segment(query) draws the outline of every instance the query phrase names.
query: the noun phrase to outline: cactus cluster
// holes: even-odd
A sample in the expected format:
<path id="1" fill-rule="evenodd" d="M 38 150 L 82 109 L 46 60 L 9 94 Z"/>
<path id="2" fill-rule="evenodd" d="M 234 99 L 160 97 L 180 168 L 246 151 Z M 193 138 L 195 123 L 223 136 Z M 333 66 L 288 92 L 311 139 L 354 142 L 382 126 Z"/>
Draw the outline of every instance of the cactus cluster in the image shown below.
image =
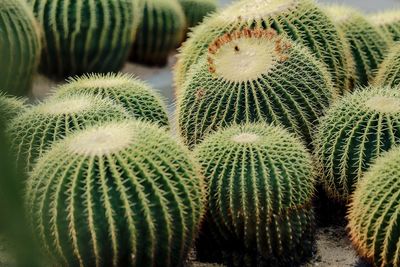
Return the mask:
<path id="1" fill-rule="evenodd" d="M 400 84 L 400 70 L 398 66 L 400 65 L 400 45 L 395 45 L 381 65 L 374 81 L 375 86 L 383 86 L 398 87 Z"/>
<path id="2" fill-rule="evenodd" d="M 366 86 L 372 81 L 379 66 L 382 62 L 387 54 L 391 41 L 384 35 L 359 12 L 356 10 L 346 6 L 336 5 L 332 5 L 324 8 L 324 9 L 338 26 L 340 30 L 344 33 L 345 38 L 350 47 L 352 56 L 355 64 L 355 75 L 354 80 L 356 85 L 361 86 Z"/>
<path id="3" fill-rule="evenodd" d="M 353 243 L 359 254 L 374 264 L 374 266 L 389 267 L 400 266 L 400 235 L 399 230 L 400 196 L 400 148 L 395 148 L 376 161 L 376 162 L 365 175 L 364 179 L 359 185 L 352 198 L 349 215 L 349 232 Z"/>
<path id="4" fill-rule="evenodd" d="M 50 99 L 36 106 L 32 107 L 12 120 L 7 134 L 12 137 L 12 145 L 17 155 L 21 165 L 25 167 L 29 172 L 32 169 L 37 159 L 51 146 L 53 142 L 57 141 L 77 130 L 86 128 L 91 125 L 97 124 L 103 121 L 120 120 L 125 119 L 130 117 L 127 111 L 121 106 L 115 104 L 110 100 L 90 96 L 80 95 L 66 98 L 54 99 Z"/>
<path id="5" fill-rule="evenodd" d="M 207 137 L 204 142 L 197 146 L 194 152 L 199 161 L 209 189 L 208 207 L 210 216 L 208 218 L 218 234 L 222 247 L 231 246 L 243 249 L 244 253 L 250 253 L 254 251 L 265 261 L 271 264 L 266 266 L 277 266 L 283 262 L 287 264 L 297 262 L 312 252 L 314 223 L 314 215 L 311 202 L 314 193 L 315 179 L 312 164 L 311 157 L 299 140 L 280 127 L 272 126 L 263 123 L 232 126 Z"/>
<path id="6" fill-rule="evenodd" d="M 171 51 L 177 48 L 184 38 L 184 33 L 186 25 L 185 14 L 178 0 L 144 0 L 143 16 L 136 36 L 131 55 L 132 61 L 144 64 L 162 66 L 166 64 L 168 60 L 168 56 Z"/>
<path id="7" fill-rule="evenodd" d="M 23 96 L 28 94 L 31 88 L 34 74 L 36 73 L 40 57 L 41 46 L 40 45 L 40 33 L 39 28 L 31 11 L 28 7 L 24 0 L 1 0 L 0 5 L 0 90 L 10 95 Z"/>
<path id="8" fill-rule="evenodd" d="M 337 28 L 328 16 L 315 4 L 314 0 L 261 0 L 253 1 L 243 0 L 236 3 L 222 11 L 204 20 L 202 24 L 193 29 L 189 39 L 185 42 L 181 49 L 175 69 L 174 77 L 177 97 L 180 97 L 183 93 L 183 85 L 187 78 L 190 68 L 197 63 L 202 56 L 206 53 L 210 43 L 216 38 L 226 33 L 230 33 L 245 28 L 261 27 L 267 29 L 274 29 L 280 34 L 285 33 L 292 39 L 302 44 L 310 49 L 316 57 L 326 64 L 331 74 L 335 87 L 339 89 L 343 92 L 349 89 L 350 78 L 348 64 L 346 60 L 346 52 L 342 37 L 339 33 Z"/>
<path id="9" fill-rule="evenodd" d="M 111 122 L 73 134 L 57 144 L 39 160 L 27 187 L 26 201 L 32 225 L 36 228 L 36 234 L 56 266 L 161 266 L 170 267 L 181 266 L 186 258 L 193 240 L 196 235 L 203 212 L 203 183 L 198 177 L 198 169 L 184 148 L 180 146 L 162 129 L 148 123 L 128 120 L 120 122 Z"/>
<path id="10" fill-rule="evenodd" d="M 45 74 L 52 77 L 61 78 L 91 72 L 99 72 L 104 73 L 121 69 L 129 54 L 140 19 L 140 1 L 112 0 L 93 1 L 85 0 L 68 1 L 64 0 L 28 0 L 29 3 L 42 27 L 44 34 L 44 46 L 40 69 Z"/>
<path id="11" fill-rule="evenodd" d="M 346 203 L 354 190 L 366 171 L 374 161 L 379 156 L 393 147 L 400 144 L 400 90 L 387 87 L 370 87 L 346 97 L 339 101 L 328 111 L 326 116 L 321 120 L 319 128 L 315 138 L 317 155 L 321 169 L 320 173 L 322 177 L 323 184 L 328 194 L 332 198 Z"/>
<path id="12" fill-rule="evenodd" d="M 371 16 L 369 20 L 373 24 L 380 29 L 381 33 L 383 34 L 389 39 L 396 42 L 400 41 L 400 10 L 398 9 L 396 10 L 391 10 L 378 13 Z"/>
<path id="13" fill-rule="evenodd" d="M 217 10 L 217 1 L 215 0 L 179 0 L 180 3 L 184 11 L 186 18 L 187 27 L 190 28 L 195 26 L 202 22 L 205 17 L 209 14 Z"/>
<path id="14" fill-rule="evenodd" d="M 132 117 L 143 120 L 156 123 L 161 126 L 169 127 L 169 122 L 167 112 L 161 97 L 157 95 L 149 85 L 135 78 L 131 75 L 124 74 L 118 73 L 120 74 L 112 74 L 102 75 L 96 74 L 83 76 L 69 79 L 68 83 L 57 88 L 54 97 L 67 97 L 82 94 L 90 94 L 96 96 L 106 97 L 111 99 L 116 103 L 121 105 L 129 112 Z"/>
<path id="15" fill-rule="evenodd" d="M 191 73 L 185 84 L 184 91 L 179 107 L 179 129 L 187 145 L 192 146 L 200 142 L 210 132 L 234 123 L 244 123 L 260 121 L 281 124 L 300 136 L 308 146 L 311 142 L 311 137 L 316 120 L 322 115 L 335 96 L 335 92 L 330 81 L 330 76 L 323 64 L 319 62 L 310 54 L 308 50 L 284 37 L 279 35 L 273 30 L 253 29 L 255 30 L 243 29 L 243 30 L 224 35 L 217 39 L 210 45 L 208 54 L 203 55 L 196 67 L 192 68 Z"/>

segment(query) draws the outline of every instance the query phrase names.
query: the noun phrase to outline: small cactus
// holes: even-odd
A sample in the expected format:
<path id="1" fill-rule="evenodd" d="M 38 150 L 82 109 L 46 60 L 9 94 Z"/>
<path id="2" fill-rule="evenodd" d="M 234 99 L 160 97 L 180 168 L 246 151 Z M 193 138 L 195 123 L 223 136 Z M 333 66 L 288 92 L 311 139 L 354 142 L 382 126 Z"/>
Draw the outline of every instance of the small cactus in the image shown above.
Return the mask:
<path id="1" fill-rule="evenodd" d="M 399 67 L 400 63 L 400 45 L 395 45 L 392 49 L 389 54 L 383 62 L 380 67 L 374 81 L 374 85 L 379 86 L 383 86 L 398 87 L 400 84 L 400 71 Z"/>
<path id="2" fill-rule="evenodd" d="M 195 26 L 202 22 L 204 18 L 205 17 L 209 14 L 217 10 L 217 1 L 215 0 L 179 0 L 180 3 L 183 8 L 186 17 L 187 27 L 190 28 Z"/>
<path id="3" fill-rule="evenodd" d="M 348 217 L 349 221 L 348 227 L 351 239 L 354 246 L 360 255 L 378 267 L 393 267 L 400 266 L 400 236 L 398 220 L 399 220 L 400 208 L 400 148 L 395 148 L 376 161 L 365 175 L 364 179 L 359 184 L 353 196 Z"/>
<path id="4" fill-rule="evenodd" d="M 209 191 L 208 201 L 209 217 L 207 217 L 220 237 L 221 246 L 230 246 L 235 247 L 243 253 L 251 253 L 257 251 L 257 256 L 271 264 L 265 266 L 279 266 L 278 263 L 294 263 L 311 254 L 313 243 L 314 215 L 311 203 L 315 188 L 315 179 L 311 157 L 299 140 L 280 127 L 260 123 L 233 126 L 217 132 L 209 136 L 195 149 L 194 153 L 200 163 Z"/>
<path id="5" fill-rule="evenodd" d="M 0 3 L 0 90 L 10 95 L 23 96 L 28 94 L 32 86 L 34 73 L 36 73 L 40 58 L 40 53 L 41 49 L 40 42 L 40 33 L 39 28 L 31 11 L 28 7 L 24 0 L 2 0 Z"/>
<path id="6" fill-rule="evenodd" d="M 54 142 L 65 137 L 72 132 L 103 121 L 125 119 L 130 117 L 127 111 L 121 106 L 115 104 L 110 100 L 103 99 L 98 97 L 80 95 L 73 97 L 49 100 L 37 106 L 32 107 L 11 121 L 8 133 L 12 140 L 12 145 L 16 152 L 20 162 L 28 171 L 31 170 L 35 162 L 50 146 Z"/>
<path id="7" fill-rule="evenodd" d="M 204 55 L 197 65 L 193 69 L 185 84 L 184 93 L 178 107 L 178 119 L 179 129 L 187 145 L 192 146 L 200 142 L 210 132 L 233 123 L 237 123 L 262 121 L 281 124 L 288 128 L 302 138 L 308 146 L 311 142 L 311 135 L 317 119 L 322 115 L 333 99 L 335 92 L 330 81 L 330 77 L 323 64 L 319 62 L 302 46 L 289 40 L 283 36 L 279 36 L 274 30 L 246 29 L 221 36 L 210 45 L 208 54 Z"/>
<path id="8" fill-rule="evenodd" d="M 90 72 L 96 72 L 105 73 L 120 70 L 127 60 L 140 19 L 141 6 L 139 0 L 106 0 L 102 1 L 86 0 L 76 0 L 72 1 L 62 0 L 27 0 L 34 12 L 44 31 L 44 53 L 41 63 L 41 71 L 48 76 L 56 78 L 63 78 Z"/>
<path id="9" fill-rule="evenodd" d="M 5 95 L 0 93 L 0 112 L 1 116 L 3 119 L 3 123 L 6 124 L 10 122 L 13 118 L 17 116 L 21 113 L 25 111 L 26 108 L 24 99 Z"/>
<path id="10" fill-rule="evenodd" d="M 178 144 L 162 129 L 148 123 L 133 120 L 107 123 L 78 132 L 55 144 L 38 162 L 29 180 L 26 197 L 27 207 L 35 233 L 54 262 L 54 266 L 159 266 L 169 267 L 182 266 L 197 233 L 203 210 L 203 183 L 199 175 L 198 168 L 190 158 L 188 151 Z"/>
<path id="11" fill-rule="evenodd" d="M 396 9 L 398 10 L 390 10 L 378 13 L 371 16 L 370 17 L 369 21 L 373 24 L 380 29 L 381 33 L 393 41 L 396 42 L 400 41 L 400 9 Z"/>
<path id="12" fill-rule="evenodd" d="M 68 83 L 57 88 L 54 97 L 66 97 L 79 94 L 90 94 L 96 96 L 107 97 L 111 99 L 116 103 L 122 105 L 129 112 L 132 117 L 159 124 L 161 126 L 169 127 L 169 122 L 166 108 L 160 96 L 158 96 L 150 86 L 130 75 L 122 74 L 116 74 L 98 75 L 100 74 L 87 75 L 70 79 Z"/>
<path id="13" fill-rule="evenodd" d="M 355 93 L 346 97 L 339 101 L 328 111 L 326 116 L 321 120 L 320 125 L 315 138 L 317 156 L 321 170 L 323 184 L 329 196 L 333 199 L 342 202 L 347 202 L 351 194 L 354 190 L 366 171 L 377 157 L 395 145 L 400 144 L 400 91 L 396 89 L 381 87 L 372 87 Z"/>
<path id="14" fill-rule="evenodd" d="M 355 84 L 359 86 L 367 86 L 373 79 L 379 66 L 382 62 L 387 54 L 391 41 L 385 36 L 358 11 L 349 7 L 342 5 L 333 5 L 325 7 L 324 9 L 337 25 L 344 34 L 346 40 L 350 45 L 352 57 L 355 64 Z"/>
<path id="15" fill-rule="evenodd" d="M 241 0 L 222 11 L 211 16 L 205 20 L 189 34 L 189 38 L 184 44 L 180 50 L 174 72 L 175 89 L 179 102 L 179 97 L 183 95 L 183 90 L 184 82 L 187 80 L 190 68 L 197 63 L 202 56 L 206 53 L 209 46 L 215 39 L 227 33 L 231 33 L 245 28 L 261 27 L 267 29 L 275 29 L 279 34 L 285 33 L 292 39 L 304 45 L 310 49 L 317 58 L 326 63 L 334 82 L 334 86 L 343 92 L 348 90 L 350 76 L 343 40 L 334 24 L 328 16 L 315 4 L 314 0 Z"/>
<path id="16" fill-rule="evenodd" d="M 179 46 L 183 39 L 186 25 L 184 11 L 177 0 L 144 0 L 145 4 L 143 18 L 136 36 L 131 55 L 131 59 L 132 61 L 148 65 L 164 66 L 168 61 L 168 57 L 171 52 Z"/>

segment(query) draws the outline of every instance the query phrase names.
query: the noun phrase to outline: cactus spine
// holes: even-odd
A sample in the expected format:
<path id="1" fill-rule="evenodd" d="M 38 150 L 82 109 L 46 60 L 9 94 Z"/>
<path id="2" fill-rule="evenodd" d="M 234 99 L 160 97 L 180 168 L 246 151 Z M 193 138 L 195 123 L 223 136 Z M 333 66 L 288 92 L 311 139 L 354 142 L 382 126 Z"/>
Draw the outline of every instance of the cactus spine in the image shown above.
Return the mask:
<path id="1" fill-rule="evenodd" d="M 186 17 L 187 27 L 190 28 L 195 26 L 202 22 L 204 18 L 205 17 L 209 14 L 217 10 L 217 4 L 216 0 L 179 0 L 179 1 L 183 8 Z"/>
<path id="2" fill-rule="evenodd" d="M 103 99 L 96 97 L 80 95 L 80 96 L 49 100 L 37 106 L 32 107 L 11 121 L 8 133 L 12 138 L 12 144 L 22 165 L 25 165 L 27 170 L 31 170 L 36 161 L 50 146 L 54 142 L 61 139 L 75 131 L 105 121 L 126 119 L 130 117 L 123 107 L 115 104 L 110 100 Z"/>
<path id="3" fill-rule="evenodd" d="M 28 94 L 31 88 L 34 74 L 36 73 L 40 57 L 41 46 L 40 45 L 40 35 L 39 28 L 32 13 L 24 1 L 20 0 L 2 0 L 0 4 L 0 71 L 0 90 L 10 95 L 23 96 Z"/>
<path id="4" fill-rule="evenodd" d="M 393 146 L 400 144 L 400 93 L 398 89 L 374 87 L 375 88 L 367 88 L 363 91 L 358 91 L 352 95 L 347 96 L 337 103 L 328 111 L 326 116 L 322 119 L 316 136 L 317 155 L 321 169 L 321 173 L 324 186 L 328 194 L 331 198 L 344 202 L 348 201 L 350 195 L 354 190 L 366 171 L 374 160 L 384 152 L 389 150 Z"/>
<path id="5" fill-rule="evenodd" d="M 369 84 L 374 77 L 379 66 L 382 62 L 387 54 L 389 47 L 391 41 L 385 36 L 360 13 L 358 11 L 346 6 L 333 5 L 325 8 L 327 12 L 334 21 L 343 32 L 346 40 L 350 46 L 352 55 L 355 65 L 355 84 L 361 86 L 365 86 Z"/>
<path id="6" fill-rule="evenodd" d="M 396 42 L 400 41 L 400 10 L 398 9 L 396 10 L 391 10 L 378 13 L 370 17 L 370 22 L 380 29 L 381 33 L 387 37 L 389 39 Z"/>
<path id="7" fill-rule="evenodd" d="M 54 260 L 56 266 L 158 266 L 173 267 L 182 265 L 197 232 L 203 209 L 203 187 L 197 168 L 190 158 L 188 151 L 179 145 L 163 130 L 154 125 L 138 121 L 124 121 L 119 123 L 111 122 L 76 133 L 56 144 L 52 148 L 38 163 L 29 181 L 26 200 L 35 231 L 43 246 Z"/>
<path id="8" fill-rule="evenodd" d="M 177 96 L 180 97 L 183 93 L 183 85 L 187 78 L 190 68 L 197 63 L 202 56 L 206 53 L 210 43 L 216 38 L 226 33 L 230 33 L 245 28 L 262 27 L 268 29 L 275 29 L 279 34 L 285 33 L 292 39 L 310 48 L 314 55 L 326 64 L 333 78 L 334 86 L 343 92 L 348 89 L 349 76 L 345 50 L 342 39 L 335 25 L 312 0 L 242 0 L 229 7 L 223 11 L 208 18 L 200 25 L 194 29 L 190 36 L 181 49 L 175 69 L 174 73 L 175 87 Z"/>
<path id="9" fill-rule="evenodd" d="M 121 105 L 130 113 L 132 117 L 143 120 L 156 123 L 162 126 L 169 127 L 169 122 L 166 108 L 160 96 L 152 91 L 155 91 L 148 85 L 130 75 L 120 73 L 116 74 L 98 75 L 100 74 L 87 75 L 70 79 L 68 83 L 59 87 L 55 93 L 54 97 L 66 97 L 79 94 L 90 94 L 96 96 L 107 97 L 111 99 L 116 103 Z"/>
<path id="10" fill-rule="evenodd" d="M 227 128 L 207 137 L 194 151 L 199 161 L 209 189 L 208 206 L 210 215 L 207 219 L 211 221 L 222 240 L 222 246 L 227 245 L 244 249 L 240 252 L 248 252 L 257 251 L 257 255 L 271 264 L 266 266 L 276 266 L 281 262 L 292 263 L 298 261 L 312 252 L 314 220 L 314 216 L 311 203 L 314 191 L 315 179 L 310 156 L 300 141 L 282 128 L 260 123 L 234 126 Z"/>
<path id="11" fill-rule="evenodd" d="M 361 256 L 367 259 L 376 266 L 383 267 L 391 267 L 400 266 L 400 235 L 398 229 L 398 222 L 400 210 L 400 148 L 395 148 L 376 161 L 376 162 L 365 175 L 364 179 L 360 183 L 353 196 L 349 214 L 349 230 L 350 236 L 355 247 Z"/>
<path id="12" fill-rule="evenodd" d="M 5 95 L 4 94 L 0 94 L 0 113 L 4 124 L 6 124 L 21 113 L 25 111 L 26 108 L 24 99 L 14 97 Z"/>
<path id="13" fill-rule="evenodd" d="M 49 76 L 60 78 L 91 72 L 98 72 L 103 73 L 120 70 L 124 64 L 129 54 L 140 18 L 140 1 L 112 0 L 95 1 L 91 0 L 77 0 L 73 1 L 61 0 L 28 0 L 45 33 L 44 48 L 44 53 L 41 64 L 41 71 Z"/>
<path id="14" fill-rule="evenodd" d="M 381 65 L 374 81 L 375 86 L 383 86 L 398 87 L 400 84 L 400 71 L 398 65 L 399 67 L 400 61 L 400 45 L 395 45 L 392 49 L 389 54 L 386 58 Z"/>
<path id="15" fill-rule="evenodd" d="M 179 129 L 186 143 L 190 146 L 197 144 L 210 132 L 233 123 L 264 121 L 270 123 L 277 123 L 283 125 L 302 138 L 305 143 L 310 144 L 315 121 L 323 114 L 325 109 L 330 105 L 335 93 L 324 65 L 319 63 L 308 51 L 300 45 L 290 41 L 283 36 L 279 36 L 274 30 L 245 30 L 221 36 L 210 45 L 209 53 L 205 55 L 193 69 L 184 87 L 184 94 L 180 102 L 178 113 L 179 119 Z"/>
<path id="16" fill-rule="evenodd" d="M 144 0 L 145 4 L 143 18 L 138 30 L 135 42 L 134 43 L 131 58 L 134 62 L 150 65 L 155 65 L 162 66 L 167 63 L 169 54 L 182 42 L 186 25 L 185 16 L 182 8 L 177 0 Z"/>

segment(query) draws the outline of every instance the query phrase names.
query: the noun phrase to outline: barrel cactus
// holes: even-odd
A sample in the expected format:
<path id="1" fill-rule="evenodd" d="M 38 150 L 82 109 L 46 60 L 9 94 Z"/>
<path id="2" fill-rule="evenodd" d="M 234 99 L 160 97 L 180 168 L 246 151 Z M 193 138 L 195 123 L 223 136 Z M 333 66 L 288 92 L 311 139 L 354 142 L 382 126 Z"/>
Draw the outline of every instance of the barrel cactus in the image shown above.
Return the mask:
<path id="1" fill-rule="evenodd" d="M 216 38 L 226 33 L 229 33 L 246 28 L 262 27 L 266 29 L 275 29 L 279 34 L 285 33 L 292 39 L 310 48 L 314 55 L 326 64 L 332 76 L 335 87 L 339 89 L 343 92 L 349 89 L 349 70 L 343 40 L 339 33 L 337 28 L 328 16 L 315 4 L 314 0 L 243 0 L 236 3 L 222 11 L 204 20 L 202 24 L 193 29 L 189 39 L 183 45 L 178 56 L 178 61 L 175 67 L 174 75 L 176 95 L 179 97 L 183 94 L 183 85 L 187 78 L 190 68 L 206 53 L 210 43 Z"/>
<path id="2" fill-rule="evenodd" d="M 150 86 L 130 75 L 118 73 L 120 74 L 111 74 L 103 75 L 99 74 L 85 75 L 81 77 L 71 78 L 68 83 L 57 88 L 53 97 L 67 97 L 72 95 L 87 94 L 98 96 L 111 98 L 114 102 L 123 106 L 129 112 L 132 117 L 156 123 L 162 126 L 168 127 L 169 123 L 166 108 L 160 96 L 158 96 Z"/>
<path id="3" fill-rule="evenodd" d="M 173 267 L 182 265 L 188 253 L 193 240 L 197 233 L 203 210 L 203 182 L 199 175 L 199 169 L 190 158 L 188 151 L 177 143 L 162 129 L 154 125 L 139 121 L 130 120 L 119 122 L 110 122 L 75 133 L 57 144 L 39 160 L 31 176 L 27 187 L 26 202 L 38 238 L 57 266 L 158 266 Z"/>
<path id="4" fill-rule="evenodd" d="M 204 142 L 197 146 L 194 152 L 199 161 L 209 189 L 208 206 L 210 215 L 207 219 L 211 221 L 222 240 L 222 244 L 234 247 L 240 247 L 243 253 L 257 251 L 258 256 L 274 266 L 281 262 L 293 263 L 312 253 L 314 222 L 314 213 L 311 205 L 316 180 L 314 176 L 311 157 L 299 140 L 280 127 L 272 126 L 263 123 L 234 126 L 227 128 L 207 137 Z"/>
<path id="5" fill-rule="evenodd" d="M 372 24 L 358 11 L 349 7 L 342 5 L 333 5 L 325 7 L 325 10 L 343 32 L 346 40 L 349 44 L 351 49 L 352 55 L 355 65 L 355 84 L 361 86 L 367 86 L 373 79 L 379 66 L 382 62 L 387 54 L 391 41 L 382 34 L 380 33 L 379 29 Z"/>
<path id="6" fill-rule="evenodd" d="M 377 157 L 395 145 L 400 144 L 400 90 L 387 87 L 372 87 L 357 92 L 344 98 L 338 102 L 328 111 L 326 116 L 322 119 L 315 138 L 317 155 L 320 164 L 323 184 L 328 194 L 331 198 L 340 202 L 345 202 L 349 200 L 349 197 L 354 190 L 366 171 Z"/>
<path id="7" fill-rule="evenodd" d="M 26 108 L 25 103 L 25 99 L 9 96 L 2 94 L 0 94 L 0 112 L 1 116 L 3 119 L 4 124 L 6 124 L 21 113 L 25 111 Z"/>
<path id="8" fill-rule="evenodd" d="M 396 9 L 398 10 L 390 10 L 378 13 L 371 16 L 369 20 L 373 24 L 380 29 L 381 33 L 383 34 L 389 39 L 396 42 L 400 41 L 400 9 Z"/>
<path id="9" fill-rule="evenodd" d="M 182 8 L 177 0 L 144 0 L 145 4 L 143 18 L 136 36 L 131 55 L 132 61 L 148 65 L 164 66 L 168 61 L 168 57 L 171 52 L 179 46 L 183 39 L 186 23 L 184 12 Z"/>
<path id="10" fill-rule="evenodd" d="M 122 68 L 129 54 L 140 19 L 141 10 L 140 1 L 136 0 L 131 1 L 121 0 L 107 0 L 103 1 L 81 0 L 70 1 L 64 0 L 27 0 L 34 12 L 44 31 L 44 51 L 41 63 L 41 70 L 44 74 L 56 78 L 63 78 L 90 72 L 97 72 L 104 73 L 118 70 Z"/>
<path id="11" fill-rule="evenodd" d="M 383 86 L 398 87 L 400 84 L 400 70 L 398 66 L 400 65 L 400 45 L 395 45 L 392 49 L 389 54 L 386 58 L 381 65 L 374 81 L 375 86 Z"/>
<path id="12" fill-rule="evenodd" d="M 8 133 L 12 138 L 12 145 L 16 152 L 20 162 L 27 170 L 31 170 L 38 157 L 39 157 L 50 147 L 52 143 L 68 135 L 77 130 L 85 128 L 90 125 L 97 124 L 103 121 L 116 120 L 121 120 L 131 117 L 126 110 L 121 106 L 115 104 L 110 100 L 88 96 L 80 95 L 82 96 L 48 100 L 37 106 L 32 107 L 11 121 Z"/>
<path id="13" fill-rule="evenodd" d="M 204 18 L 205 17 L 209 14 L 217 10 L 217 1 L 215 0 L 179 0 L 180 3 L 183 8 L 186 17 L 187 27 L 191 28 L 202 22 Z"/>
<path id="14" fill-rule="evenodd" d="M 359 184 L 352 198 L 349 215 L 349 230 L 350 236 L 355 247 L 361 256 L 372 262 L 374 266 L 387 267 L 391 267 L 400 266 L 400 239 L 399 226 L 398 222 L 400 210 L 400 149 L 396 148 L 379 158 L 376 162 L 365 175 L 364 179 Z"/>
<path id="15" fill-rule="evenodd" d="M 28 94 L 31 88 L 34 74 L 36 73 L 40 57 L 41 46 L 40 45 L 40 33 L 39 28 L 31 11 L 26 4 L 24 0 L 2 0 L 0 3 L 0 57 L 0 90 L 10 95 L 23 96 Z"/>
<path id="16" fill-rule="evenodd" d="M 204 55 L 197 65 L 193 69 L 185 84 L 183 96 L 178 107 L 179 129 L 187 145 L 192 146 L 198 143 L 209 133 L 219 128 L 235 123 L 262 121 L 281 124 L 288 128 L 302 138 L 308 146 L 311 142 L 311 136 L 315 122 L 324 112 L 335 96 L 335 92 L 330 81 L 330 77 L 323 64 L 318 62 L 308 51 L 300 45 L 280 36 L 272 29 L 267 30 L 257 29 L 251 30 L 244 30 L 224 35 L 217 39 L 210 45 L 208 54 Z"/>

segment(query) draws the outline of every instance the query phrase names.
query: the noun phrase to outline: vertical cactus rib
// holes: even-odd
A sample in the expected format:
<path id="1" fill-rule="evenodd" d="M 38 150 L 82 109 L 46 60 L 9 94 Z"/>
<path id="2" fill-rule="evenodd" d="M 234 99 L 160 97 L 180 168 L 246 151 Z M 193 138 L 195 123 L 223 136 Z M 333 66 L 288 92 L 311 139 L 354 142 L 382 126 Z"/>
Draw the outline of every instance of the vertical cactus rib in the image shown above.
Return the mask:
<path id="1" fill-rule="evenodd" d="M 201 23 L 206 16 L 216 11 L 217 9 L 217 1 L 215 0 L 178 0 L 181 5 L 185 14 L 187 28 L 191 28 Z"/>
<path id="2" fill-rule="evenodd" d="M 383 86 L 398 87 L 400 84 L 400 72 L 398 67 L 397 67 L 400 62 L 400 46 L 398 45 L 393 46 L 393 47 L 388 55 L 381 65 L 379 69 L 375 79 L 373 83 L 377 86 Z"/>

